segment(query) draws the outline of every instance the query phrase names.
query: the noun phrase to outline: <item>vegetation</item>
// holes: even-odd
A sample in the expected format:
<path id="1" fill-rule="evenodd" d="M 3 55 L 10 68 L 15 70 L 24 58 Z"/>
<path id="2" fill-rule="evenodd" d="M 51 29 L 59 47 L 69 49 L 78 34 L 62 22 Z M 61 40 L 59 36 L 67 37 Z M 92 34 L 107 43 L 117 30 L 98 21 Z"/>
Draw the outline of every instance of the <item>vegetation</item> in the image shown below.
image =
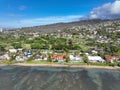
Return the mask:
<path id="1" fill-rule="evenodd" d="M 90 64 L 89 63 L 89 61 L 86 54 L 83 54 L 83 59 L 84 63 Z"/>
<path id="2" fill-rule="evenodd" d="M 102 57 L 103 59 L 105 55 L 118 56 L 120 55 L 120 20 L 89 20 L 91 21 L 86 21 L 74 22 L 66 24 L 62 23 L 38 27 L 21 28 L 20 30 L 15 29 L 13 30 L 6 31 L 8 30 L 6 30 L 0 33 L 0 53 L 5 52 L 7 52 L 11 58 L 11 61 L 14 61 L 17 55 L 24 55 L 26 51 L 27 52 L 31 50 L 36 50 L 38 51 L 34 52 L 30 58 L 28 58 L 28 62 L 32 61 L 35 56 L 39 53 L 40 53 L 40 50 L 51 50 L 55 53 L 66 53 L 67 55 L 66 63 L 68 63 L 70 62 L 70 58 L 68 56 L 70 53 L 76 55 L 74 56 L 79 56 L 81 52 L 85 64 L 91 64 L 88 59 L 85 53 L 89 53 L 92 55 L 97 55 Z M 9 49 L 20 49 L 18 48 L 23 48 L 24 53 L 16 53 L 18 54 L 13 53 L 9 53 Z M 120 66 L 120 63 L 116 63 L 116 62 L 112 64 L 108 64 L 108 63 L 105 65 L 114 66 Z M 49 55 L 48 53 L 48 58 L 47 62 L 52 62 L 50 53 Z M 97 53 L 92 53 L 93 50 L 97 51 Z M 44 30 L 46 32 L 44 32 L 40 30 Z M 104 65 L 106 64 L 101 64 L 100 62 L 100 65 Z M 10 62 L 6 62 L 4 63 L 8 63 Z"/>
<path id="3" fill-rule="evenodd" d="M 70 58 L 68 56 L 66 59 L 67 64 L 69 61 L 70 63 Z"/>
<path id="4" fill-rule="evenodd" d="M 48 60 L 46 61 L 51 62 L 52 62 L 51 57 L 51 55 L 49 53 Z"/>

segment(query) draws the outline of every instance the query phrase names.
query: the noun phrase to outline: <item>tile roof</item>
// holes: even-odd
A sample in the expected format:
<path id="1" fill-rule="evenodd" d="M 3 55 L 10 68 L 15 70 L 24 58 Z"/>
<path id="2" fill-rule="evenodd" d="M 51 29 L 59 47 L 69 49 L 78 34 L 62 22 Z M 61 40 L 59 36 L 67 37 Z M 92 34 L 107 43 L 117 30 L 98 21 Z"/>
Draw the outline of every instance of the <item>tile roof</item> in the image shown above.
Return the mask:
<path id="1" fill-rule="evenodd" d="M 59 55 L 55 54 L 51 56 L 52 59 L 61 60 L 65 60 L 66 59 L 66 55 Z"/>
<path id="2" fill-rule="evenodd" d="M 115 56 L 105 55 L 105 59 L 108 61 L 111 61 L 113 59 L 120 59 L 120 56 Z"/>

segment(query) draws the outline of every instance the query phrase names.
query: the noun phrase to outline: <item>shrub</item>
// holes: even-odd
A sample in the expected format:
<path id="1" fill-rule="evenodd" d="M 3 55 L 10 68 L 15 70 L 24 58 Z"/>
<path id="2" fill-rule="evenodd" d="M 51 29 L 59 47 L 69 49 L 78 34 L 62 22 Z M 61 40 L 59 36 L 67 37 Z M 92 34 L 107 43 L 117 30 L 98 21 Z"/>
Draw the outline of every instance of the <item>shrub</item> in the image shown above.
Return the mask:
<path id="1" fill-rule="evenodd" d="M 111 63 L 108 65 L 114 67 L 116 65 L 113 63 Z"/>
<path id="2" fill-rule="evenodd" d="M 119 63 L 116 65 L 120 67 L 120 63 Z"/>

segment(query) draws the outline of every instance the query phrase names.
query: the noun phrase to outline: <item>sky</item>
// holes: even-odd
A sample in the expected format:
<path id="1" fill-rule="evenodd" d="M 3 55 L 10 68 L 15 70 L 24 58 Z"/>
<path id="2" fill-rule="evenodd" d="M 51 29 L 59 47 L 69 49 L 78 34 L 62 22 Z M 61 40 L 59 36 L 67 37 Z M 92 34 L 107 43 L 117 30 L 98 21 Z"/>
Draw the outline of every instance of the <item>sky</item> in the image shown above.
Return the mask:
<path id="1" fill-rule="evenodd" d="M 34 26 L 43 25 L 55 23 L 64 22 L 70 22 L 79 20 L 84 19 L 95 19 L 100 18 L 104 19 L 115 18 L 119 18 L 120 16 L 120 0 L 0 0 L 0 27 L 4 27 L 8 28 L 8 27 L 12 28 L 21 27 L 25 27 Z"/>

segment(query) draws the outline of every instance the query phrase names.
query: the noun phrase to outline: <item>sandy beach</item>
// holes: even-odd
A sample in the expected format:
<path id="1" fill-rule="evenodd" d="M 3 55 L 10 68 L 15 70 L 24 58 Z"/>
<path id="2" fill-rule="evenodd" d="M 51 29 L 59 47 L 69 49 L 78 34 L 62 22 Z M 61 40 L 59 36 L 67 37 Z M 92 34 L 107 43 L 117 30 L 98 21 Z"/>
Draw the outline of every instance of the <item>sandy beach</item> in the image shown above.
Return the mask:
<path id="1" fill-rule="evenodd" d="M 84 68 L 89 69 L 93 68 L 102 69 L 120 69 L 120 67 L 114 66 L 116 67 L 106 66 L 101 66 L 87 65 L 71 65 L 57 64 L 33 64 L 19 63 L 15 63 L 17 64 L 12 64 L 8 65 L 4 64 L 0 64 L 0 66 L 30 66 L 35 67 L 33 66 L 47 67 L 54 67 L 52 68 L 57 67 L 61 67 L 74 68 Z"/>

